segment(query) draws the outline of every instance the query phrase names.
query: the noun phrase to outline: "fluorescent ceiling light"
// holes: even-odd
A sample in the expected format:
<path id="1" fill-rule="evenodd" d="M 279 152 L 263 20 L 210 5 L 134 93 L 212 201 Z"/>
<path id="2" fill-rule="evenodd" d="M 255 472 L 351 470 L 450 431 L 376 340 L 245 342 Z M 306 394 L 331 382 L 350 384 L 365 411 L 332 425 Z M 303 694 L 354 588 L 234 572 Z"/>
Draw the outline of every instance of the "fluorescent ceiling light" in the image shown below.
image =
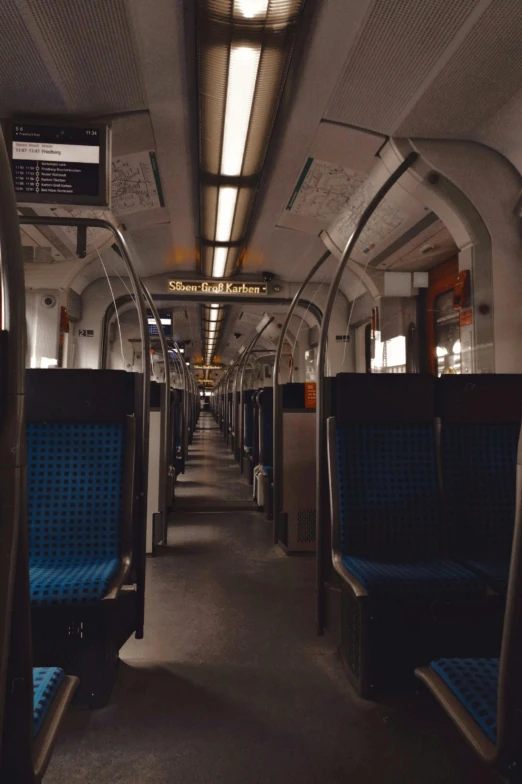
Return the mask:
<path id="1" fill-rule="evenodd" d="M 229 242 L 231 237 L 235 210 L 238 190 L 233 187 L 221 187 L 219 191 L 216 228 L 216 236 L 215 238 L 217 242 Z"/>
<path id="2" fill-rule="evenodd" d="M 214 253 L 212 272 L 213 277 L 223 277 L 225 271 L 228 253 L 228 248 L 220 247 L 219 248 L 215 248 Z"/>
<path id="3" fill-rule="evenodd" d="M 261 46 L 251 46 L 235 45 L 231 47 L 227 86 L 223 144 L 221 166 L 221 174 L 228 176 L 240 176 L 242 168 L 259 65 Z M 244 0 L 245 6 L 261 5 L 259 0 L 249 3 Z"/>
<path id="4" fill-rule="evenodd" d="M 268 10 L 269 0 L 236 0 L 235 4 L 239 12 L 246 18 L 253 18 L 260 15 L 266 16 L 267 10 Z"/>
<path id="5" fill-rule="evenodd" d="M 219 309 L 214 307 L 212 307 L 210 311 L 210 313 L 209 318 L 210 322 L 217 322 L 219 313 Z"/>

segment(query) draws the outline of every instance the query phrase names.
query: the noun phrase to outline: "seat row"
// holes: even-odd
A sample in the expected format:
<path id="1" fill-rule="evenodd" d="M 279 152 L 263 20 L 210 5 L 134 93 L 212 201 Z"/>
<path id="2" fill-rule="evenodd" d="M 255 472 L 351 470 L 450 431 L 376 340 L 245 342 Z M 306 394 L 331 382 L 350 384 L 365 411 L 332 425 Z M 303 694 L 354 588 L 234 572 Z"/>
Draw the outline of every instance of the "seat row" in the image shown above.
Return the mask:
<path id="1" fill-rule="evenodd" d="M 522 376 L 447 376 L 440 379 L 419 375 L 376 375 L 342 374 L 336 378 L 336 415 L 328 423 L 329 472 L 331 485 L 332 559 L 342 590 L 341 652 L 350 679 L 361 697 L 373 697 L 410 679 L 415 669 L 485 759 L 504 769 L 518 762 L 512 735 L 520 730 L 521 680 L 517 669 L 522 651 L 521 625 L 522 616 L 520 519 L 516 528 L 516 499 L 522 492 L 517 485 L 517 449 L 522 411 Z"/>

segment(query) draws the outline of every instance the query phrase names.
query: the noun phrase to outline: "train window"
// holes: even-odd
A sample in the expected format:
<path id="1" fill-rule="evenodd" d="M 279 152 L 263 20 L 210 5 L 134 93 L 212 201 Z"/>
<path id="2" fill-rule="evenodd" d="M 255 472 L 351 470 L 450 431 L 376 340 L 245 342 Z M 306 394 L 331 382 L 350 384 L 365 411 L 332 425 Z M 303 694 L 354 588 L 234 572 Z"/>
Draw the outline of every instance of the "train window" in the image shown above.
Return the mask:
<path id="1" fill-rule="evenodd" d="M 373 345 L 373 349 L 371 363 L 371 373 L 406 373 L 406 338 L 402 335 L 395 337 L 385 341 L 381 341 L 380 337 L 381 333 L 376 330 Z"/>
<path id="2" fill-rule="evenodd" d="M 446 374 L 461 374 L 461 355 L 460 326 L 459 311 L 454 308 L 453 288 L 440 294 L 435 298 L 434 309 L 434 322 L 436 365 L 437 377 Z"/>

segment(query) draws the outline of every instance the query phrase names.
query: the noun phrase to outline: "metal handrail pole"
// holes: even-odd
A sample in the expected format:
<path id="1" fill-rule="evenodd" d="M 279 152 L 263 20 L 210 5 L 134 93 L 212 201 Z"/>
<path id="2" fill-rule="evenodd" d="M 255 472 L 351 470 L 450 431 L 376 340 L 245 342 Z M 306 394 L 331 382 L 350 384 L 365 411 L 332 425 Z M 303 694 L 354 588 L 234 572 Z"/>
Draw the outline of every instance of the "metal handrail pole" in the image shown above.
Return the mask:
<path id="1" fill-rule="evenodd" d="M 274 382 L 273 405 L 273 441 L 274 445 L 273 486 L 274 509 L 273 514 L 273 539 L 275 545 L 278 541 L 279 517 L 282 509 L 283 491 L 282 453 L 282 389 L 279 383 L 279 377 L 283 346 L 291 319 L 306 287 L 316 273 L 330 256 L 330 251 L 326 251 L 313 266 L 299 287 L 291 303 L 281 330 L 275 356 L 273 376 Z"/>
<path id="2" fill-rule="evenodd" d="M 136 566 L 136 582 L 138 590 L 137 625 L 136 638 L 140 640 L 143 636 L 146 547 L 146 516 L 148 472 L 150 377 L 150 344 L 144 295 L 140 279 L 135 269 L 127 242 L 122 232 L 109 221 L 100 219 L 80 218 L 67 218 L 32 215 L 19 217 L 19 224 L 25 225 L 66 226 L 72 227 L 101 228 L 110 231 L 113 235 L 126 267 L 130 279 L 138 313 L 140 336 L 142 343 L 142 371 L 143 379 L 142 402 L 142 439 L 141 452 L 142 490 L 138 499 L 140 506 L 139 552 Z"/>
<path id="3" fill-rule="evenodd" d="M 0 410 L 0 740 L 1 744 L 13 614 L 14 585 L 20 531 L 26 524 L 25 474 L 27 461 L 25 443 L 25 400 L 26 316 L 24 271 L 17 206 L 10 165 L 3 136 L 0 131 L 0 309 L 1 317 L 0 372 L 3 385 Z M 26 692 L 32 694 L 32 683 L 26 683 Z M 29 607 L 23 609 L 29 618 Z"/>
<path id="4" fill-rule="evenodd" d="M 239 447 L 240 467 L 242 464 L 244 445 L 244 412 L 243 408 L 244 394 L 244 375 L 247 364 L 252 351 L 260 338 L 268 326 L 274 321 L 274 317 L 271 317 L 254 338 L 245 352 L 245 356 L 240 370 L 239 391 L 239 421 L 238 425 L 239 429 Z"/>
<path id="5" fill-rule="evenodd" d="M 160 472 L 162 492 L 162 537 L 163 545 L 167 546 L 168 526 L 168 509 L 167 486 L 168 488 L 167 476 L 169 465 L 170 411 L 170 371 L 168 351 L 168 345 L 159 313 L 153 297 L 142 280 L 142 285 L 145 296 L 155 320 L 164 358 L 165 386 L 165 393 L 161 413 L 162 446 L 161 453 Z"/>
<path id="6" fill-rule="evenodd" d="M 414 164 L 418 157 L 417 152 L 411 152 L 378 190 L 364 210 L 341 256 L 329 289 L 322 320 L 318 346 L 317 372 L 316 431 L 316 593 L 317 605 L 316 609 L 317 633 L 323 635 L 326 615 L 325 596 L 325 582 L 326 568 L 325 557 L 330 552 L 324 547 L 323 520 L 328 518 L 327 511 L 329 501 L 327 487 L 328 483 L 326 441 L 326 419 L 327 413 L 324 387 L 327 339 L 333 307 L 342 276 L 351 254 L 361 234 L 376 209 L 396 182 Z"/>

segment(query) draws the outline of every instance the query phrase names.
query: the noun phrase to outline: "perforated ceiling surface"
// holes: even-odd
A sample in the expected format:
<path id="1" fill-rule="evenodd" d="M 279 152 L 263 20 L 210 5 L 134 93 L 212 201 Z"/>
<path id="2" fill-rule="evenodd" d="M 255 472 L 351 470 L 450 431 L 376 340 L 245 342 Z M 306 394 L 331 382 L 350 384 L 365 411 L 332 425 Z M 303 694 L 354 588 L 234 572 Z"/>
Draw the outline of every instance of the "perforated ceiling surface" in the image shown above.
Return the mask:
<path id="1" fill-rule="evenodd" d="M 43 60 L 35 46 L 15 0 L 2 0 L 1 8 L 2 12 L 0 27 L 0 112 L 7 115 L 12 112 L 32 110 L 33 112 L 54 110 L 55 111 L 65 111 L 65 104 L 58 85 L 53 82 Z M 31 51 L 31 57 L 26 56 Z"/>
<path id="2" fill-rule="evenodd" d="M 435 63 L 455 36 L 456 32 L 479 3 L 479 0 L 404 0 L 398 1 L 376 0 L 363 24 L 358 38 L 345 64 L 344 69 L 326 112 L 327 119 L 382 132 L 390 132 L 396 119 L 400 116 L 424 81 Z"/>
<path id="3" fill-rule="evenodd" d="M 72 2 L 68 0 L 2 0 L 0 24 L 0 111 L 5 115 L 19 112 L 72 113 L 99 114 L 138 110 L 145 108 L 147 103 L 136 53 L 136 47 L 126 14 L 124 0 L 85 0 Z"/>
<path id="4" fill-rule="evenodd" d="M 495 0 L 479 19 L 462 44 L 398 129 L 397 135 L 420 136 L 469 136 L 486 120 L 503 106 L 522 86 L 522 5 L 520 0 Z"/>

